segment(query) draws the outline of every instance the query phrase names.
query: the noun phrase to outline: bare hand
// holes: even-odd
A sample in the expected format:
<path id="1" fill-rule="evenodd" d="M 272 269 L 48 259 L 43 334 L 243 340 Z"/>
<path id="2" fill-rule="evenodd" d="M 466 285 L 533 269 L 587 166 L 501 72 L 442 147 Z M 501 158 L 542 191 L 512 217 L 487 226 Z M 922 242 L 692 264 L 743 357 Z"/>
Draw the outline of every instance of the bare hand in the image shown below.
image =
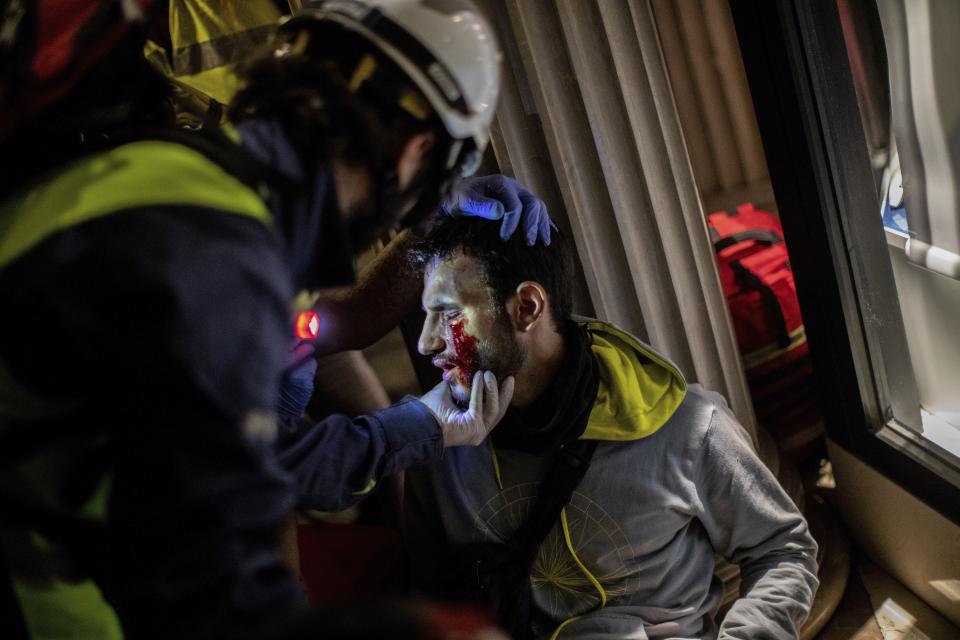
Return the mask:
<path id="1" fill-rule="evenodd" d="M 477 445 L 483 442 L 489 433 L 503 417 L 511 401 L 514 388 L 514 378 L 510 375 L 498 386 L 494 374 L 490 372 L 477 372 L 472 382 L 470 402 L 467 410 L 463 410 L 454 403 L 449 385 L 443 381 L 419 399 L 433 412 L 437 419 L 441 429 L 445 446 Z"/>

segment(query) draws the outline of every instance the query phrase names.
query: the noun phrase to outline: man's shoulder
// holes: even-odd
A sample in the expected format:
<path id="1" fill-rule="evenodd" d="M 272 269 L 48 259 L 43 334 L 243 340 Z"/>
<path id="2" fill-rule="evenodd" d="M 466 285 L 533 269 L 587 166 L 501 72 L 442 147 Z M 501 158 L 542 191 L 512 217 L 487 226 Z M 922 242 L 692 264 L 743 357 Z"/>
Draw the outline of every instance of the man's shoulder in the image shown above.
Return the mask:
<path id="1" fill-rule="evenodd" d="M 682 404 L 662 431 L 668 432 L 672 431 L 676 438 L 685 438 L 694 446 L 699 449 L 703 447 L 726 449 L 744 447 L 755 451 L 756 447 L 754 439 L 746 427 L 742 425 L 730 409 L 724 397 L 718 393 L 694 384 L 688 386 L 687 394 Z"/>
<path id="2" fill-rule="evenodd" d="M 687 384 L 686 393 L 684 399 L 672 419 L 694 422 L 710 422 L 717 413 L 729 413 L 729 408 L 725 398 L 718 392 L 705 388 L 698 384 Z"/>
<path id="3" fill-rule="evenodd" d="M 674 450 L 690 447 L 699 447 L 706 439 L 716 422 L 727 422 L 718 418 L 730 413 L 726 401 L 720 394 L 704 388 L 697 384 L 688 384 L 682 401 L 674 412 L 662 427 L 648 437 L 630 442 L 612 443 L 632 446 L 664 447 Z"/>

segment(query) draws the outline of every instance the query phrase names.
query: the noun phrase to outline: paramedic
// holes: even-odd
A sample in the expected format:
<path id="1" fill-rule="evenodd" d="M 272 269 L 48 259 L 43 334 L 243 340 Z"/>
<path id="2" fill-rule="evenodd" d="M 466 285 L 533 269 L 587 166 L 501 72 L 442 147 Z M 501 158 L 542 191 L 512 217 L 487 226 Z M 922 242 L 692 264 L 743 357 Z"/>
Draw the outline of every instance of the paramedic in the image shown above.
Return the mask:
<path id="1" fill-rule="evenodd" d="M 238 132 L 192 139 L 165 127 L 164 82 L 139 65 L 142 41 L 128 35 L 104 58 L 81 64 L 80 44 L 99 47 L 111 39 L 79 38 L 69 72 L 85 71 L 58 101 L 8 132 L 2 155 L 19 159 L 3 177 L 0 211 L 0 306 L 5 311 L 0 336 L 0 499 L 2 503 L 0 595 L 4 624 L 19 624 L 19 633 L 50 637 L 237 637 L 298 606 L 297 587 L 275 556 L 277 530 L 296 496 L 272 454 L 276 437 L 275 410 L 296 292 L 351 282 L 350 254 L 379 229 L 420 227 L 458 176 L 471 172 L 485 146 L 499 85 L 499 54 L 488 24 L 466 0 L 313 3 L 284 25 L 269 56 L 247 67 L 245 88 L 232 105 Z M 458 409 L 444 386 L 367 418 L 333 417 L 311 427 L 332 468 L 321 480 L 336 495 L 362 493 L 379 474 L 440 456 L 444 447 L 481 441 L 509 402 L 512 383 L 476 377 L 471 406 Z M 113 13 L 103 11 L 83 27 L 101 26 Z"/>

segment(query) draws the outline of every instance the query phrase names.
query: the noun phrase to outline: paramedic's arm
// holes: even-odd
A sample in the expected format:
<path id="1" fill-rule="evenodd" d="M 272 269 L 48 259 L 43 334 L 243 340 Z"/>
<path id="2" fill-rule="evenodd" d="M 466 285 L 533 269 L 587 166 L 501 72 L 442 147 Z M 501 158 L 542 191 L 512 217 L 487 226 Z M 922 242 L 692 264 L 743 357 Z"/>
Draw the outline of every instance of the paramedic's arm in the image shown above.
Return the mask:
<path id="1" fill-rule="evenodd" d="M 733 605 L 720 627 L 719 639 L 766 640 L 783 640 L 799 637 L 799 627 L 808 615 L 818 585 L 816 559 L 817 545 L 810 535 L 805 520 L 771 473 L 753 451 L 746 433 L 725 408 L 717 408 L 695 464 L 695 477 L 702 510 L 699 516 L 716 550 L 741 567 L 741 596 Z"/>
<path id="2" fill-rule="evenodd" d="M 512 397 L 514 380 L 509 376 L 499 383 L 491 372 L 474 377 L 469 407 L 465 410 L 454 405 L 448 384 L 442 382 L 420 398 L 409 397 L 372 415 L 352 419 L 343 415 L 332 415 L 318 422 L 305 418 L 281 418 L 277 450 L 278 461 L 295 478 L 301 495 L 301 506 L 327 511 L 341 510 L 363 499 L 381 478 L 415 465 L 427 463 L 439 458 L 447 446 L 477 446 L 503 417 Z"/>
<path id="3" fill-rule="evenodd" d="M 281 418 L 277 448 L 278 461 L 294 478 L 300 494 L 300 507 L 325 511 L 340 511 L 364 499 L 382 478 L 414 465 L 427 463 L 440 458 L 443 451 L 443 437 L 436 420 L 427 407 L 414 398 L 408 398 L 373 415 L 353 418 L 343 415 L 332 415 L 317 423 L 306 417 L 297 419 Z"/>
<path id="4" fill-rule="evenodd" d="M 277 406 L 278 422 L 278 436 L 275 448 L 278 461 L 297 480 L 301 506 L 326 511 L 339 511 L 364 498 L 381 478 L 414 464 L 429 462 L 439 457 L 443 450 L 442 431 L 428 407 L 412 398 L 377 411 L 373 415 L 356 418 L 335 414 L 316 422 L 304 415 L 314 389 L 318 361 L 312 357 L 314 346 L 304 341 L 290 351 Z"/>

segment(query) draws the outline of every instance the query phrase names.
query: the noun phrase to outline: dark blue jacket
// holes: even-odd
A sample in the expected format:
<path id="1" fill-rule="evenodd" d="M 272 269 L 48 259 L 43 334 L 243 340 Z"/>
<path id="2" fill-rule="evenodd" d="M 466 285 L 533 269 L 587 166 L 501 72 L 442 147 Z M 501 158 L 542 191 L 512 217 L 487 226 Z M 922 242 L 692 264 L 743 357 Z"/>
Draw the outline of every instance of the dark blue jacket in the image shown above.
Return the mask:
<path id="1" fill-rule="evenodd" d="M 275 407 L 291 329 L 290 309 L 294 290 L 310 280 L 308 270 L 317 266 L 323 223 L 312 219 L 334 203 L 330 172 L 319 172 L 301 227 L 288 217 L 295 206 L 270 202 L 276 225 L 271 229 L 255 220 L 192 206 L 143 207 L 107 216 L 55 233 L 0 272 L 0 361 L 22 387 L 71 409 L 0 432 L 1 480 L 9 480 L 22 460 L 41 459 L 50 466 L 58 503 L 68 508 L 87 498 L 98 480 L 110 476 L 107 520 L 97 544 L 102 555 L 97 582 L 119 616 L 127 637 L 179 638 L 232 637 L 300 605 L 301 597 L 292 577 L 277 559 L 277 532 L 299 498 L 289 471 L 313 488 L 303 503 L 314 508 L 335 509 L 357 500 L 378 476 L 442 454 L 442 437 L 432 414 L 418 401 L 408 401 L 367 418 L 333 416 L 316 424 L 284 423 L 275 442 L 266 427 Z M 299 228 L 315 235 L 307 241 L 288 234 Z"/>

